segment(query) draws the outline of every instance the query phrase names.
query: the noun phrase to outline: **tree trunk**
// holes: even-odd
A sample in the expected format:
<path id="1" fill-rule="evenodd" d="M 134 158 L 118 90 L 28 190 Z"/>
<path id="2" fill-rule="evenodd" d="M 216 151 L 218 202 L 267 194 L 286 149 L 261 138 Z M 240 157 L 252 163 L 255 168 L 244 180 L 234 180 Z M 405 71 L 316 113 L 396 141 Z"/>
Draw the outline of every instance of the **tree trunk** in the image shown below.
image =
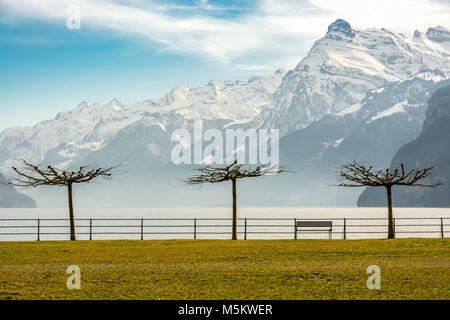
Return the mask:
<path id="1" fill-rule="evenodd" d="M 236 193 L 236 179 L 232 179 L 232 189 L 233 205 L 233 209 L 232 236 L 232 240 L 237 240 L 237 212 Z"/>
<path id="2" fill-rule="evenodd" d="M 76 240 L 75 227 L 74 210 L 73 208 L 72 189 L 72 183 L 69 183 L 68 186 L 68 194 L 69 206 L 70 226 L 70 239 L 71 241 L 75 241 Z"/>
<path id="3" fill-rule="evenodd" d="M 388 239 L 393 239 L 395 238 L 394 227 L 393 213 L 392 204 L 392 186 L 386 186 L 387 193 L 388 207 Z"/>

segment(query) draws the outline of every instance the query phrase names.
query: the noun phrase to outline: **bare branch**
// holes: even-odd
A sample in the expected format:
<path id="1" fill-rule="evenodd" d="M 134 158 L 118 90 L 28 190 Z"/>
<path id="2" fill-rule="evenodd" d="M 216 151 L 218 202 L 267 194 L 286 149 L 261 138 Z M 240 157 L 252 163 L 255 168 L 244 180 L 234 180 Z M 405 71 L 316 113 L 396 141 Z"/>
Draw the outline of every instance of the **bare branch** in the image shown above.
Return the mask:
<path id="1" fill-rule="evenodd" d="M 106 179 L 110 179 L 112 176 L 112 171 L 118 167 L 116 166 L 105 168 L 88 169 L 88 166 L 82 166 L 76 171 L 71 171 L 59 169 L 49 165 L 45 168 L 40 168 L 39 166 L 31 164 L 24 160 L 20 160 L 24 163 L 22 170 L 12 166 L 12 170 L 16 173 L 17 177 L 13 177 L 11 182 L 9 184 L 14 186 L 23 187 L 35 187 L 44 185 L 51 186 L 66 186 L 70 184 L 83 183 L 88 183 L 99 177 Z"/>
<path id="2" fill-rule="evenodd" d="M 436 184 L 430 184 L 418 183 L 419 181 L 424 179 L 431 175 L 431 173 L 434 167 L 424 168 L 416 168 L 407 172 L 406 172 L 403 164 L 396 168 L 392 169 L 388 168 L 384 170 L 377 170 L 370 166 L 368 167 L 355 161 L 351 163 L 341 166 L 339 174 L 341 179 L 345 181 L 349 181 L 351 183 L 342 183 L 337 186 L 346 187 L 361 187 L 370 186 L 375 187 L 380 186 L 389 187 L 395 185 L 426 187 L 435 187 L 441 185 L 440 183 Z"/>
<path id="3" fill-rule="evenodd" d="M 230 180 L 234 180 L 244 178 L 256 177 L 281 173 L 286 172 L 292 172 L 277 166 L 260 165 L 253 169 L 247 168 L 242 168 L 242 165 L 238 164 L 236 160 L 234 162 L 224 167 L 215 167 L 208 165 L 206 165 L 193 169 L 201 173 L 182 181 L 189 185 L 196 185 L 206 183 L 218 183 Z"/>

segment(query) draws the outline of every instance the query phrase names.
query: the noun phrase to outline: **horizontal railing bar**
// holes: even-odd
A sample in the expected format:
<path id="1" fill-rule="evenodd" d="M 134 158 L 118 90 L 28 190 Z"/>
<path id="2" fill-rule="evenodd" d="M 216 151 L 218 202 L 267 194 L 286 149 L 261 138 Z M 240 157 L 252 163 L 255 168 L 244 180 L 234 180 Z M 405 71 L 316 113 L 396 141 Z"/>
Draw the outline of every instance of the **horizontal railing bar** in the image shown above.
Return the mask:
<path id="1" fill-rule="evenodd" d="M 296 219 L 299 221 L 302 220 L 319 220 L 336 221 L 345 220 L 349 221 L 356 220 L 354 221 L 367 220 L 387 220 L 387 218 L 302 218 L 296 217 L 298 218 L 292 217 L 294 218 L 238 218 L 238 220 L 246 220 L 244 219 L 251 220 L 288 220 L 290 221 Z M 440 217 L 431 217 L 427 218 L 421 217 L 420 218 L 414 217 L 416 218 L 410 217 L 400 217 L 394 219 L 398 220 L 396 219 L 405 220 L 403 219 L 412 220 L 437 220 L 442 218 Z M 450 217 L 441 217 L 444 219 L 450 219 Z M 202 219 L 197 219 L 200 220 Z"/>
<path id="2" fill-rule="evenodd" d="M 35 229 L 39 226 L 35 225 L 33 226 L 0 226 L 0 228 L 35 228 Z M 41 224 L 39 227 L 40 228 L 67 228 L 71 227 L 69 225 L 65 226 L 56 226 L 52 225 L 50 226 Z M 77 225 L 76 228 L 89 228 L 89 224 L 88 226 L 81 226 Z"/>
<path id="3" fill-rule="evenodd" d="M 85 232 L 77 232 L 77 234 L 90 234 L 94 235 L 99 234 L 141 234 L 141 232 L 91 232 L 93 233 Z M 433 231 L 427 230 L 418 230 L 414 231 L 396 231 L 396 233 L 439 233 L 442 231 L 438 230 Z M 292 234 L 292 232 L 286 232 L 278 231 L 280 232 L 257 231 L 247 231 L 247 234 L 251 233 L 254 234 L 262 234 L 266 233 L 275 234 Z M 195 234 L 192 232 L 143 232 L 143 234 Z M 348 231 L 345 233 L 357 233 L 361 234 L 372 233 L 380 234 L 387 233 L 386 231 Z M 330 233 L 326 230 L 319 230 L 315 231 L 309 230 L 299 231 L 299 234 L 312 233 Z M 40 232 L 41 235 L 50 235 L 67 234 L 71 234 L 68 232 Z M 0 233 L 0 235 L 23 235 L 27 234 L 32 235 L 36 235 L 35 231 L 34 233 L 26 233 L 17 232 L 13 233 Z M 217 234 L 231 234 L 231 232 L 197 232 L 197 234 L 208 234 L 212 233 Z M 342 231 L 332 231 L 331 234 L 342 234 Z M 246 232 L 241 231 L 236 233 L 243 234 Z"/>
<path id="4" fill-rule="evenodd" d="M 417 234 L 426 233 L 441 233 L 441 231 L 439 230 L 435 230 L 437 231 L 398 231 L 394 232 L 397 234 L 398 233 L 419 233 Z"/>
<path id="5" fill-rule="evenodd" d="M 92 235 L 103 234 L 112 234 L 110 235 L 119 234 L 138 234 L 138 235 L 142 234 L 146 235 L 147 233 L 148 235 L 155 234 L 153 235 L 162 234 L 170 235 L 175 234 L 187 234 L 192 235 L 195 233 L 191 232 L 142 232 L 144 233 L 138 232 L 122 232 L 124 233 L 116 232 L 95 232 L 97 233 L 92 233 Z M 197 234 L 231 234 L 231 232 L 225 232 L 227 233 L 221 232 L 203 232 L 201 233 L 197 232 Z"/>
<path id="6" fill-rule="evenodd" d="M 175 220 L 184 221 L 191 221 L 195 219 L 193 218 L 78 218 L 74 221 L 115 221 L 113 220 L 122 221 L 128 221 L 139 220 L 143 219 L 145 221 L 171 221 Z M 301 220 L 320 220 L 337 221 L 346 219 L 347 221 L 376 220 L 387 220 L 387 218 L 238 218 L 237 221 L 252 220 L 288 220 L 290 221 L 294 219 Z M 45 221 L 69 221 L 69 218 L 0 218 L 0 221 L 34 221 L 38 220 Z M 439 220 L 442 218 L 440 217 L 396 217 L 395 220 Z M 198 221 L 219 220 L 223 220 L 232 221 L 232 218 L 195 218 Z M 450 217 L 442 217 L 443 219 L 450 219 Z"/>
<path id="7" fill-rule="evenodd" d="M 38 221 L 36 220 L 45 221 L 68 221 L 70 220 L 66 218 L 64 219 L 60 218 L 62 219 L 54 218 L 56 219 L 50 218 L 0 218 L 0 221 Z M 77 219 L 75 220 L 79 220 L 81 219 Z M 88 220 L 90 219 L 86 219 L 84 220 Z"/>
<path id="8" fill-rule="evenodd" d="M 37 228 L 37 225 L 27 226 L 8 226 L 4 225 L 6 226 L 0 226 L 0 228 Z"/>
<path id="9" fill-rule="evenodd" d="M 141 227 L 141 225 L 92 225 L 92 227 L 99 228 L 103 228 L 105 227 L 112 228 L 116 227 L 118 228 L 127 227 L 134 228 Z M 396 227 L 422 227 L 426 226 L 439 227 L 442 225 L 440 224 L 426 224 L 400 225 L 396 224 Z M 191 227 L 194 225 L 144 225 L 143 228 L 166 227 Z M 29 225 L 25 226 L 15 225 L 2 225 L 0 228 L 37 228 L 37 225 Z M 292 228 L 294 225 L 253 225 L 247 224 L 247 227 L 288 227 Z M 40 228 L 65 228 L 71 227 L 68 225 L 42 225 L 41 223 Z M 386 227 L 389 225 L 348 225 L 347 223 L 346 227 Z M 230 227 L 233 225 L 201 225 L 197 224 L 197 227 Z M 87 228 L 91 227 L 90 225 L 76 225 L 76 228 Z M 339 227 L 343 227 L 345 225 L 333 225 L 333 228 Z M 315 228 L 313 227 L 303 226 L 297 228 Z M 239 225 L 238 223 L 237 227 L 245 227 L 245 225 Z M 450 224 L 444 224 L 441 226 L 450 226 Z"/>
<path id="10" fill-rule="evenodd" d="M 36 233 L 0 233 L 0 237 L 2 235 L 36 235 Z"/>
<path id="11" fill-rule="evenodd" d="M 92 225 L 81 226 L 77 225 L 76 228 L 136 228 L 140 228 L 141 225 Z M 160 227 L 167 228 L 184 228 L 193 227 L 193 225 L 156 225 L 152 226 L 148 225 L 144 225 L 143 228 L 156 228 Z M 267 228 L 271 227 L 284 228 L 292 228 L 292 225 L 247 225 L 247 228 Z M 29 228 L 38 228 L 35 224 L 34 226 L 0 226 L 0 228 L 10 229 Z M 218 228 L 231 227 L 231 225 L 198 225 L 197 223 L 197 228 L 217 227 Z M 440 227 L 441 225 L 396 225 L 396 228 L 401 227 L 422 227 L 427 226 Z M 387 225 L 348 225 L 345 227 L 387 227 Z M 58 226 L 40 225 L 40 228 L 68 228 L 71 226 Z M 303 226 L 298 228 L 317 228 L 329 228 L 327 227 L 305 227 Z M 338 228 L 343 227 L 343 225 L 333 225 L 333 228 Z M 238 228 L 244 228 L 246 225 L 237 225 Z M 442 225 L 444 226 L 450 226 L 450 225 Z"/>
<path id="12" fill-rule="evenodd" d="M 408 225 L 396 224 L 396 227 L 417 227 L 432 226 L 439 227 L 442 225 L 440 224 L 423 224 L 417 225 L 419 224 Z M 445 224 L 442 226 L 446 226 Z"/>

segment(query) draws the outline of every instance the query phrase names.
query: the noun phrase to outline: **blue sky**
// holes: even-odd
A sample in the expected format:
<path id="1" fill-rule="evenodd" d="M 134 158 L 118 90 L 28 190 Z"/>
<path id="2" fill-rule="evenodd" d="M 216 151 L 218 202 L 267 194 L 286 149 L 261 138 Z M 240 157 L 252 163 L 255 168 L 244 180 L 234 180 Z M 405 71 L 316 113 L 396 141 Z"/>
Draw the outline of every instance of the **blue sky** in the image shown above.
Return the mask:
<path id="1" fill-rule="evenodd" d="M 128 103 L 161 96 L 178 84 L 202 85 L 211 80 L 245 80 L 253 74 L 267 74 L 280 68 L 291 69 L 307 52 L 314 40 L 324 35 L 329 24 L 337 18 L 344 18 L 357 28 L 384 27 L 411 35 L 416 28 L 424 32 L 428 26 L 446 25 L 450 19 L 450 1 L 402 0 L 393 1 L 386 0 L 368 1 L 346 0 L 337 1 L 315 0 L 208 1 L 204 0 L 187 1 L 177 0 L 155 1 L 137 0 L 0 0 L 0 130 L 13 126 L 30 126 L 41 120 L 52 118 L 60 111 L 73 108 L 81 101 L 107 103 L 113 98 Z M 79 7 L 81 28 L 70 30 L 66 25 L 71 6 Z"/>

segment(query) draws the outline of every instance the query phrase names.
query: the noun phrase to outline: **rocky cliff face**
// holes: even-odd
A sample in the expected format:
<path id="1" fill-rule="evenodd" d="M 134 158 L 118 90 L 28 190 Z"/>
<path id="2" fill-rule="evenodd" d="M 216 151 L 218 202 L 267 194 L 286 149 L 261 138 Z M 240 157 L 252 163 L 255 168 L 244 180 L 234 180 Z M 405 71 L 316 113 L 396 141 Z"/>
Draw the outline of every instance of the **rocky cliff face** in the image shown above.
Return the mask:
<path id="1" fill-rule="evenodd" d="M 435 170 L 427 182 L 431 184 L 436 183 L 440 183 L 443 185 L 435 188 L 405 187 L 398 187 L 393 190 L 393 202 L 395 206 L 450 207 L 450 191 L 449 187 L 450 175 L 450 85 L 436 91 L 430 99 L 422 132 L 415 140 L 403 146 L 397 153 L 392 161 L 392 166 L 397 166 L 402 163 L 409 169 L 416 167 L 418 165 L 423 167 L 434 166 Z M 369 188 L 363 192 L 358 201 L 358 205 L 363 206 L 381 206 L 385 205 L 385 198 L 380 190 Z"/>

